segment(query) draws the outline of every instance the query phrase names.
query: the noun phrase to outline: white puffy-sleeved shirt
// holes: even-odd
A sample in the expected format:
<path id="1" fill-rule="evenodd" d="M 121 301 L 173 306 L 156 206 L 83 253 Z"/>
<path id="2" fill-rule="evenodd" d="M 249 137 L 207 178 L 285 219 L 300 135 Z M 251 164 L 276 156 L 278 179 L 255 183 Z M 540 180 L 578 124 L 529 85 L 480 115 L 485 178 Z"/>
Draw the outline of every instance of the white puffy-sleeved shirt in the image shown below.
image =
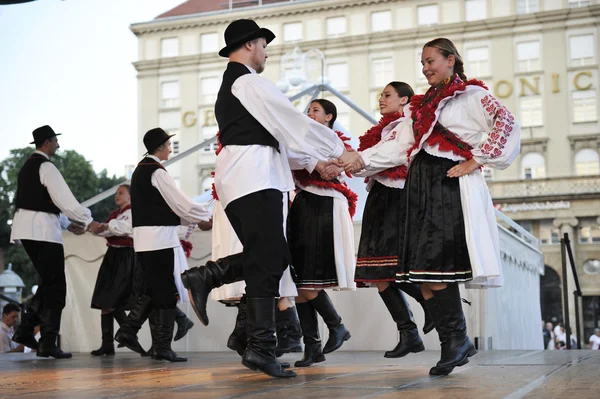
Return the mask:
<path id="1" fill-rule="evenodd" d="M 160 193 L 167 204 L 173 211 L 177 215 L 181 218 L 182 225 L 187 225 L 191 223 L 196 223 L 209 220 L 211 215 L 209 208 L 207 203 L 197 203 L 191 200 L 182 190 L 178 188 L 174 179 L 169 175 L 167 171 L 162 168 L 152 172 L 151 183 Z M 136 252 L 152 251 L 162 249 L 180 247 L 179 230 L 179 226 L 139 226 L 133 228 L 134 248 Z M 150 155 L 147 156 L 158 162 L 161 162 L 157 157 Z"/>
<path id="2" fill-rule="evenodd" d="M 252 116 L 279 142 L 279 153 L 274 147 L 259 145 L 250 145 L 246 146 L 232 145 L 225 146 L 217 156 L 215 175 L 215 186 L 219 199 L 225 209 L 230 202 L 249 194 L 266 189 L 276 189 L 282 192 L 294 191 L 294 183 L 287 154 L 290 150 L 298 154 L 322 160 L 337 158 L 343 154 L 344 147 L 334 131 L 316 122 L 297 110 L 273 83 L 257 74 L 252 68 L 248 67 L 251 73 L 239 77 L 232 86 L 232 93 Z"/>
<path id="3" fill-rule="evenodd" d="M 361 177 L 371 177 L 367 189 L 371 188 L 374 180 L 388 187 L 395 188 L 404 188 L 405 183 L 405 179 L 394 179 L 389 177 L 376 175 L 380 172 L 395 167 L 407 164 L 407 151 L 414 143 L 414 138 L 410 124 L 410 118 L 403 115 L 396 120 L 391 122 L 382 130 L 380 142 L 369 148 L 359 152 L 364 162 L 365 166 L 361 171 L 353 173 L 354 176 Z"/>
<path id="4" fill-rule="evenodd" d="M 87 227 L 93 220 L 90 210 L 80 205 L 69 188 L 63 177 L 54 164 L 50 162 L 45 162 L 40 165 L 39 173 L 41 185 L 45 186 L 54 204 L 61 210 L 62 214 L 60 215 L 23 209 L 17 209 L 13 219 L 10 241 L 23 240 L 29 240 L 49 242 L 62 244 L 62 228 L 67 228 L 70 224 L 69 219 L 83 224 Z M 48 159 L 48 155 L 40 151 L 34 151 Z"/>
<path id="5" fill-rule="evenodd" d="M 464 92 L 456 92 L 454 96 L 441 101 L 436 111 L 437 121 L 473 148 L 471 152 L 475 161 L 480 164 L 498 169 L 505 169 L 515 160 L 520 150 L 520 126 L 513 116 L 490 92 L 479 86 L 469 85 Z M 425 141 L 429 134 L 422 139 L 422 149 L 432 155 L 463 162 L 464 158 L 449 151 L 441 151 L 435 146 L 428 145 Z M 415 151 L 411 155 L 411 159 L 419 151 Z M 433 128 L 433 123 L 430 132 Z"/>

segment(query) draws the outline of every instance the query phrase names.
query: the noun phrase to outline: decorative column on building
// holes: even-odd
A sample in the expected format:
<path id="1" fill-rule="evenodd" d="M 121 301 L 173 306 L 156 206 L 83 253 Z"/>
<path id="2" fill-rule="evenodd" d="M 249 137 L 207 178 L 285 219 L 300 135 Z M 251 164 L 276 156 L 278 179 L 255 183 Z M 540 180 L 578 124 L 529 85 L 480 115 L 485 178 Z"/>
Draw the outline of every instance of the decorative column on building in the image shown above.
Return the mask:
<path id="1" fill-rule="evenodd" d="M 559 229 L 560 233 L 560 239 L 563 239 L 565 233 L 568 234 L 571 250 L 573 254 L 574 261 L 577 265 L 576 253 L 573 244 L 576 239 L 575 229 L 579 223 L 578 219 L 574 217 L 571 218 L 568 217 L 564 218 L 557 218 L 553 220 L 553 226 Z M 569 304 L 569 317 L 572 331 L 575 331 L 576 327 L 575 322 L 575 305 L 572 293 L 576 289 L 572 270 L 568 256 L 566 257 L 567 265 L 567 274 L 566 279 Z M 565 280 L 563 276 L 563 284 Z"/>

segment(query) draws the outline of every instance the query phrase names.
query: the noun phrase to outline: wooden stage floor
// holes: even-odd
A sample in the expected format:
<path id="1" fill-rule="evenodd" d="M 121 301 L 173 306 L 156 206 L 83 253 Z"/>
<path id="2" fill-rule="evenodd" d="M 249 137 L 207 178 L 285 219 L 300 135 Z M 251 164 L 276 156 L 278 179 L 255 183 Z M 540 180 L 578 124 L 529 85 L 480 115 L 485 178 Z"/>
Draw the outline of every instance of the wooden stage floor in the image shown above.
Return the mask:
<path id="1" fill-rule="evenodd" d="M 112 358 L 94 358 L 87 354 L 79 353 L 66 360 L 42 359 L 30 354 L 5 354 L 0 357 L 0 398 L 142 398 L 146 399 L 163 398 L 171 399 L 190 398 L 273 398 L 284 399 L 307 398 L 397 398 L 401 396 L 413 398 L 559 398 L 563 399 L 588 398 L 600 398 L 600 351 L 484 351 L 472 358 L 470 363 L 457 369 L 448 377 L 428 377 L 428 369 L 438 361 L 439 352 L 429 351 L 410 355 L 402 359 L 385 359 L 380 352 L 341 352 L 328 355 L 327 361 L 304 369 L 296 369 L 299 377 L 280 381 L 244 368 L 235 353 L 187 353 L 188 362 L 172 364 L 139 357 L 133 353 L 119 352 Z M 282 358 L 289 361 L 297 360 L 300 354 L 289 354 Z"/>

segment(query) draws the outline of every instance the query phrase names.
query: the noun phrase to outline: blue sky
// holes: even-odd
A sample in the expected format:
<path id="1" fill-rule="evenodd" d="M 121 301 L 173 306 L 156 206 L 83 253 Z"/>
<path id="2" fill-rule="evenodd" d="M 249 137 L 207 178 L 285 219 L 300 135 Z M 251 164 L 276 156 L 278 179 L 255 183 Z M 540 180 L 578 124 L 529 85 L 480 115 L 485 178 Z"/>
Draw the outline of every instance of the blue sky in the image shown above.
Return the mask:
<path id="1" fill-rule="evenodd" d="M 10 149 L 24 147 L 32 140 L 31 131 L 47 123 L 63 135 L 58 139 L 62 149 L 74 149 L 91 161 L 96 172 L 105 168 L 112 174 L 123 175 L 125 165 L 137 162 L 137 89 L 136 72 L 132 64 L 137 58 L 137 39 L 129 29 L 130 24 L 149 20 L 183 2 L 179 0 L 40 0 L 24 4 L 0 6 L 0 160 L 6 158 Z"/>

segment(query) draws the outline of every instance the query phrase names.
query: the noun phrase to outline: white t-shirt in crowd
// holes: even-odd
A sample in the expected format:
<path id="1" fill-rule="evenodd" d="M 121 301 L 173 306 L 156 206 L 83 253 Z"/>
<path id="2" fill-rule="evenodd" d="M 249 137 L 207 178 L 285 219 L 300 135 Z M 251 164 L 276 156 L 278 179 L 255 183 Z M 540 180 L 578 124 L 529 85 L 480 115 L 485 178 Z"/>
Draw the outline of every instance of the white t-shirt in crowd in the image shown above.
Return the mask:
<path id="1" fill-rule="evenodd" d="M 592 344 L 592 350 L 599 350 L 600 348 L 600 337 L 595 334 L 594 334 L 589 338 L 588 342 Z"/>

